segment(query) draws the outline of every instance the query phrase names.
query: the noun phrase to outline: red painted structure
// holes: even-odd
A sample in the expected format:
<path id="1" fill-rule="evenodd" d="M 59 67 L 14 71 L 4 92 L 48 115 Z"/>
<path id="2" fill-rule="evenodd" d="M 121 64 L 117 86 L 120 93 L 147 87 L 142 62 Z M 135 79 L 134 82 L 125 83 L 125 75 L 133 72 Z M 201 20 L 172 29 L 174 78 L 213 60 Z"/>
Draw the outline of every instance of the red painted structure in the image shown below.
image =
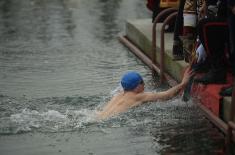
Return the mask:
<path id="1" fill-rule="evenodd" d="M 193 84 L 192 91 L 192 96 L 193 96 L 198 99 L 201 103 L 202 104 L 215 115 L 218 117 L 220 116 L 220 105 L 222 98 L 219 94 L 222 88 L 227 87 L 232 85 L 232 76 L 229 72 L 227 75 L 227 83 L 225 84 L 210 84 L 206 85 L 200 84 Z"/>

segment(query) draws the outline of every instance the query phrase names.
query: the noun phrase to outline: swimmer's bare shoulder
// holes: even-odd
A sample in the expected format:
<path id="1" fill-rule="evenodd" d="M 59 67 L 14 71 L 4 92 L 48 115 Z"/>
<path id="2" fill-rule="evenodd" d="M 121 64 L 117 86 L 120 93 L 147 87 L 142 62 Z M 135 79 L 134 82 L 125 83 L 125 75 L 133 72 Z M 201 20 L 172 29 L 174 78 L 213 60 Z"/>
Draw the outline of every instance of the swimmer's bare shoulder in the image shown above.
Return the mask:
<path id="1" fill-rule="evenodd" d="M 130 108 L 138 105 L 142 103 L 140 99 L 144 97 L 142 95 L 131 92 L 125 92 L 127 93 L 121 92 L 112 98 L 106 105 L 101 112 L 97 112 L 97 118 L 100 119 L 104 119 L 116 114 L 126 111 Z"/>
<path id="2" fill-rule="evenodd" d="M 111 115 L 115 115 L 113 114 L 117 112 L 114 112 L 118 110 L 116 109 L 119 104 L 121 104 L 122 101 L 121 100 L 123 93 L 124 92 L 122 92 L 118 94 L 113 97 L 112 98 L 103 108 L 102 110 L 97 112 L 97 119 L 104 119 L 111 116 Z"/>
<path id="3" fill-rule="evenodd" d="M 156 97 L 158 93 L 138 93 L 138 94 L 131 92 L 126 92 L 128 93 L 121 92 L 112 98 L 106 105 L 103 109 L 102 111 L 97 112 L 97 118 L 100 119 L 104 119 L 116 114 L 123 112 L 128 110 L 128 109 L 143 103 L 148 101 L 152 101 L 154 97 L 154 100 L 157 100 L 158 97 Z"/>

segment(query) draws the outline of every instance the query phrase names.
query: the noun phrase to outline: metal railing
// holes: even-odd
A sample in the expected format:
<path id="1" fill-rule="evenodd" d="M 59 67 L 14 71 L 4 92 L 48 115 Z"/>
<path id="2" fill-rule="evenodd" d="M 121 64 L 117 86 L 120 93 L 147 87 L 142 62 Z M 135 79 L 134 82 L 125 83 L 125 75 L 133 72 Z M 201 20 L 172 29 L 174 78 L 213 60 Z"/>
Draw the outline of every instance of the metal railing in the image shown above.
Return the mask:
<path id="1" fill-rule="evenodd" d="M 162 17 L 168 15 L 173 12 L 177 11 L 177 9 L 175 8 L 170 8 L 166 9 L 160 12 L 154 20 L 153 22 L 152 31 L 152 60 L 154 64 L 158 63 L 156 61 L 157 56 L 156 58 L 156 46 L 157 48 L 156 41 L 157 41 L 156 36 L 156 27 L 158 22 L 159 24 L 160 19 L 164 18 Z"/>
<path id="2" fill-rule="evenodd" d="M 165 65 L 164 61 L 165 49 L 165 40 L 164 36 L 165 30 L 166 25 L 179 13 L 177 12 L 173 12 L 175 13 L 172 13 L 164 20 L 161 30 L 160 50 L 160 83 L 163 83 L 164 79 L 164 75 L 165 69 L 164 65 Z"/>

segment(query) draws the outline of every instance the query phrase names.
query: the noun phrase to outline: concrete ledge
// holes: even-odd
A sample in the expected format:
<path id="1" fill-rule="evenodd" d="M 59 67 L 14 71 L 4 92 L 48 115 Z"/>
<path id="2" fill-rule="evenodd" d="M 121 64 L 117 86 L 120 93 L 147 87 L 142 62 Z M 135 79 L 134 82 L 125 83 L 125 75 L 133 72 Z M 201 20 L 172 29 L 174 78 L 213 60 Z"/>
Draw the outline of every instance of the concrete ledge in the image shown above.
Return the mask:
<path id="1" fill-rule="evenodd" d="M 153 56 L 151 56 L 152 44 L 152 24 L 151 19 L 142 19 L 140 20 L 128 20 L 126 23 L 126 37 L 139 48 L 150 58 Z M 172 52 L 171 54 L 173 43 L 173 33 L 165 33 L 165 54 L 164 59 L 165 63 L 164 63 L 167 73 L 171 75 L 173 78 L 174 76 L 177 81 L 181 81 L 181 77 L 182 71 L 187 65 L 188 64 L 183 61 L 173 61 L 172 58 Z M 156 55 L 158 64 L 160 61 L 160 36 L 161 28 L 162 24 L 158 23 L 156 28 L 157 32 L 157 50 L 157 55 Z"/>

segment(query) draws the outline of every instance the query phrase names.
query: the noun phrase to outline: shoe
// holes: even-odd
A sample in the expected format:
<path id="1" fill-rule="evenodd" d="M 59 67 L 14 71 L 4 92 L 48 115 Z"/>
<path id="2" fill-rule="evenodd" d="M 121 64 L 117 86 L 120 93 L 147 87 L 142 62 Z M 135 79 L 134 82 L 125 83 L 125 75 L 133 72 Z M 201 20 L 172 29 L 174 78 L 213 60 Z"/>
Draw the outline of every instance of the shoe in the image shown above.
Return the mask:
<path id="1" fill-rule="evenodd" d="M 198 83 L 207 84 L 225 84 L 226 82 L 226 72 L 223 71 L 219 72 L 221 71 L 216 71 L 210 70 L 210 71 L 203 76 L 204 77 L 199 78 L 195 78 L 194 82 Z"/>
<path id="2" fill-rule="evenodd" d="M 221 90 L 219 94 L 222 96 L 232 96 L 233 87 L 231 86 L 232 87 L 225 88 Z"/>

